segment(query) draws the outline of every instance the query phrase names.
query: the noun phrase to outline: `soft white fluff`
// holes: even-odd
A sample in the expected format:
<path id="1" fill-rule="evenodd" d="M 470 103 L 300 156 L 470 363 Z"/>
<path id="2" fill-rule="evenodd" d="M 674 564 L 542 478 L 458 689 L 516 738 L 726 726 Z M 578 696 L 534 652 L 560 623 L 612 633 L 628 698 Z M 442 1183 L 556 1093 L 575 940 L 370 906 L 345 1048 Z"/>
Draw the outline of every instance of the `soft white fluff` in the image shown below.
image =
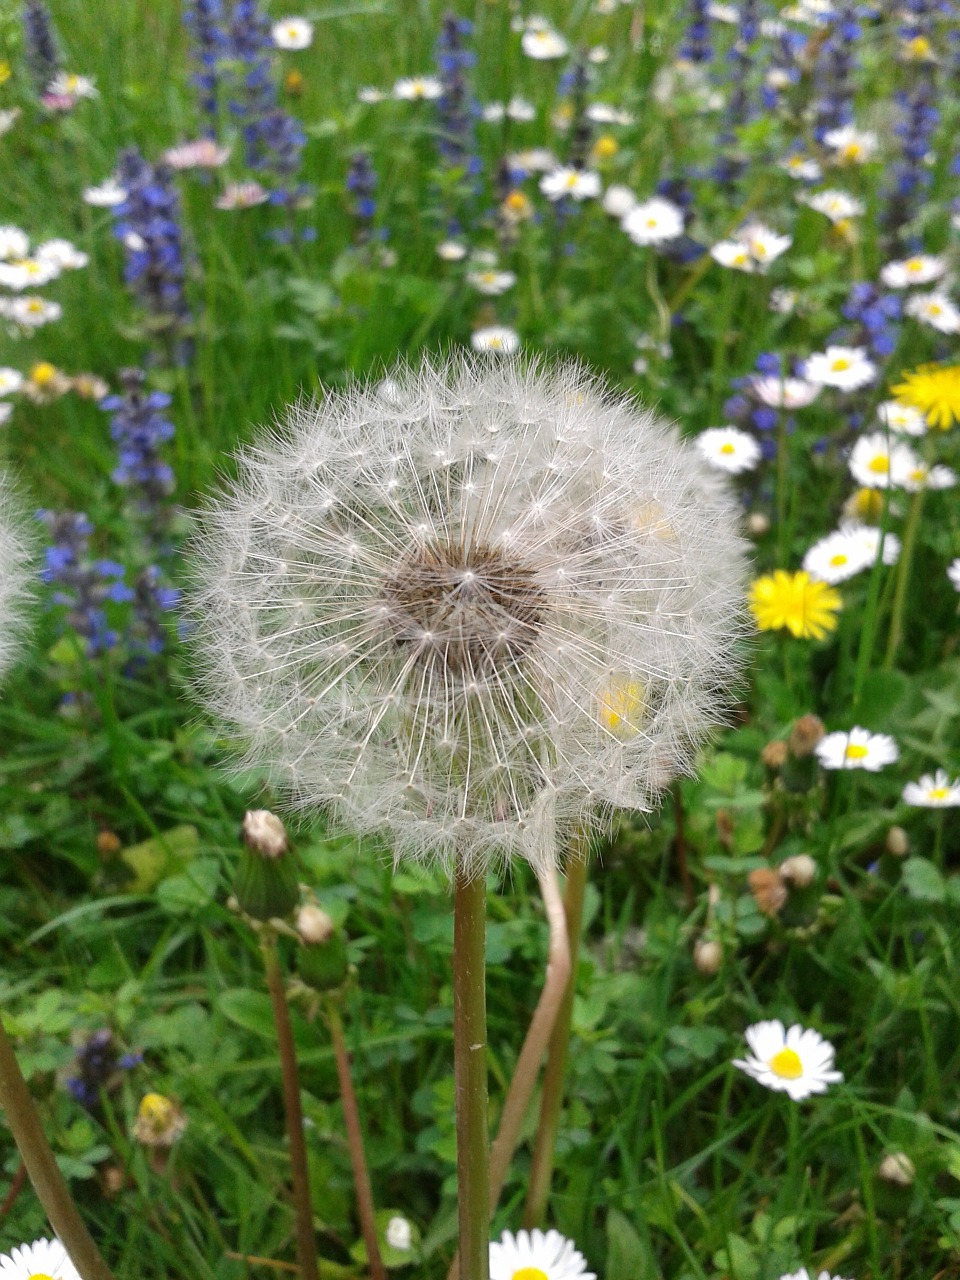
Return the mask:
<path id="1" fill-rule="evenodd" d="M 194 545 L 193 635 L 206 704 L 245 748 L 243 765 L 263 765 L 298 807 L 325 806 L 354 831 L 385 834 L 397 857 L 431 858 L 473 873 L 518 854 L 540 867 L 553 859 L 553 823 L 601 822 L 612 807 L 648 810 L 673 776 L 691 769 L 697 748 L 720 718 L 739 663 L 744 560 L 735 504 L 671 427 L 626 398 L 613 396 L 581 367 L 457 355 L 443 363 L 397 368 L 379 384 L 359 385 L 290 410 L 282 427 L 239 454 L 239 478 L 210 505 Z"/>
<path id="2" fill-rule="evenodd" d="M 0 678 L 4 675 L 16 652 L 23 627 L 25 608 L 31 579 L 25 518 L 13 495 L 8 481 L 0 476 Z"/>

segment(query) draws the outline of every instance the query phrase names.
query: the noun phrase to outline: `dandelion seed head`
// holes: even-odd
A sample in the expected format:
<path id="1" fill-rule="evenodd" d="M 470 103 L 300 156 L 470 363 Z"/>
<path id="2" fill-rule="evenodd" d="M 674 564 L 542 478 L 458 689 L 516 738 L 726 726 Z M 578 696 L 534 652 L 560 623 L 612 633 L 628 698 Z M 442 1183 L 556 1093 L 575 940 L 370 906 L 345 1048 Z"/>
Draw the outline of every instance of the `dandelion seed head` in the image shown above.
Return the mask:
<path id="1" fill-rule="evenodd" d="M 387 836 L 397 858 L 429 859 L 473 873 L 520 855 L 540 867 L 553 858 L 543 824 L 606 823 L 611 807 L 649 810 L 672 777 L 691 770 L 698 747 L 723 716 L 742 654 L 744 557 L 735 502 L 670 426 L 628 399 L 615 397 L 580 367 L 465 356 L 393 370 L 386 383 L 361 385 L 291 408 L 283 425 L 240 454 L 238 480 L 208 508 L 204 530 L 195 537 L 193 609 L 201 688 L 208 706 L 243 748 L 242 766 L 264 765 L 295 807 L 326 807 L 353 831 Z"/>

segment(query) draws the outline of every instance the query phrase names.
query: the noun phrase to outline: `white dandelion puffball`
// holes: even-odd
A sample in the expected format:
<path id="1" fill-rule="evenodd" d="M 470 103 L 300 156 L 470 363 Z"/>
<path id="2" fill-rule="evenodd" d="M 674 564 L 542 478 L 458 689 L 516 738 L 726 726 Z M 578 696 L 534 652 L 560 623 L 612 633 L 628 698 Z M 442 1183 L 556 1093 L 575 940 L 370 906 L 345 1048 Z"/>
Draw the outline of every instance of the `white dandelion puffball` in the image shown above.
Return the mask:
<path id="1" fill-rule="evenodd" d="M 691 771 L 698 746 L 722 717 L 728 686 L 738 670 L 745 560 L 735 501 L 715 482 L 708 486 L 700 460 L 669 426 L 624 396 L 614 397 L 580 367 L 461 355 L 436 366 L 428 362 L 291 409 L 283 427 L 240 453 L 238 480 L 210 506 L 195 545 L 194 634 L 206 704 L 246 749 L 242 767 L 260 765 L 299 808 L 326 806 L 351 830 L 388 836 L 396 857 L 429 857 L 471 875 L 519 853 L 539 868 L 553 862 L 552 825 L 599 822 L 611 807 L 648 810 L 675 774 Z"/>
<path id="2" fill-rule="evenodd" d="M 0 475 L 0 677 L 5 673 L 17 649 L 24 621 L 24 611 L 33 577 L 29 562 L 29 543 L 26 520 L 12 496 L 8 482 Z"/>

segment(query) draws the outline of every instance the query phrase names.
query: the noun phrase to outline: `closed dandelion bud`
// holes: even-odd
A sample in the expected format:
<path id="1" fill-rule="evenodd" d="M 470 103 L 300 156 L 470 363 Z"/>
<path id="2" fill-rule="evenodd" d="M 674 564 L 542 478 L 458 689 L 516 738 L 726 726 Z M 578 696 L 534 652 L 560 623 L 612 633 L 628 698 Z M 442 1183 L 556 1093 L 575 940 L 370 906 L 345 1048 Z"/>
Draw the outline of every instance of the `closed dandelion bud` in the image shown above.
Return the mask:
<path id="1" fill-rule="evenodd" d="M 778 870 L 780 877 L 794 887 L 799 888 L 809 887 L 817 875 L 817 865 L 814 859 L 808 854 L 799 854 L 787 858 L 779 865 Z"/>
<path id="2" fill-rule="evenodd" d="M 789 751 L 796 759 L 802 759 L 810 756 L 825 733 L 825 727 L 823 723 L 817 716 L 808 713 L 798 719 L 792 727 L 788 742 Z"/>
<path id="3" fill-rule="evenodd" d="M 717 973 L 722 966 L 723 958 L 723 949 L 718 941 L 710 939 L 699 939 L 695 944 L 693 950 L 693 960 L 695 968 L 702 974 L 709 975 Z"/>
<path id="4" fill-rule="evenodd" d="M 320 992 L 332 991 L 341 986 L 347 977 L 349 967 L 345 939 L 340 932 L 331 931 L 323 941 L 302 945 L 297 952 L 297 968 L 302 981 L 308 986 Z"/>
<path id="5" fill-rule="evenodd" d="M 901 826 L 893 826 L 887 831 L 886 844 L 886 849 L 889 854 L 898 858 L 904 857 L 909 851 L 910 846 L 906 831 Z"/>
<path id="6" fill-rule="evenodd" d="M 553 829 L 604 823 L 611 808 L 651 809 L 670 780 L 693 769 L 698 748 L 730 706 L 725 692 L 740 667 L 745 563 L 736 502 L 724 488 L 707 489 L 694 454 L 667 425 L 570 364 L 549 369 L 500 354 L 395 369 L 388 398 L 371 382 L 290 409 L 284 428 L 243 453 L 233 489 L 213 504 L 195 541 L 194 640 L 208 706 L 244 748 L 243 764 L 264 767 L 293 804 L 308 810 L 324 807 L 351 830 L 389 837 L 396 858 L 428 859 L 469 876 L 520 855 L 540 869 L 555 863 Z"/>
<path id="7" fill-rule="evenodd" d="M 879 1177 L 883 1180 L 901 1187 L 909 1187 L 913 1183 L 916 1171 L 913 1162 L 903 1151 L 886 1155 L 880 1163 L 877 1172 Z"/>
<path id="8" fill-rule="evenodd" d="M 241 852 L 233 887 L 239 908 L 247 915 L 259 921 L 285 917 L 293 911 L 299 900 L 299 884 L 295 859 L 289 855 L 286 831 L 280 819 L 267 810 L 256 810 L 245 813 L 242 829 L 242 837 L 245 847 Z"/>
<path id="9" fill-rule="evenodd" d="M 135 1139 L 145 1146 L 170 1147 L 181 1136 L 187 1125 L 187 1119 L 182 1109 L 170 1099 L 158 1093 L 147 1093 L 141 1100 L 133 1130 Z"/>
<path id="10" fill-rule="evenodd" d="M 321 908 L 311 903 L 307 903 L 297 911 L 295 926 L 301 940 L 305 944 L 318 944 L 326 942 L 334 931 L 333 921 Z"/>
<path id="11" fill-rule="evenodd" d="M 778 771 L 786 762 L 788 755 L 787 743 L 781 740 L 772 740 L 765 745 L 761 752 L 761 761 L 766 768 L 774 772 Z"/>
<path id="12" fill-rule="evenodd" d="M 749 889 L 761 913 L 771 918 L 776 917 L 786 902 L 788 893 L 779 871 L 769 868 L 759 868 L 750 872 L 747 877 Z"/>

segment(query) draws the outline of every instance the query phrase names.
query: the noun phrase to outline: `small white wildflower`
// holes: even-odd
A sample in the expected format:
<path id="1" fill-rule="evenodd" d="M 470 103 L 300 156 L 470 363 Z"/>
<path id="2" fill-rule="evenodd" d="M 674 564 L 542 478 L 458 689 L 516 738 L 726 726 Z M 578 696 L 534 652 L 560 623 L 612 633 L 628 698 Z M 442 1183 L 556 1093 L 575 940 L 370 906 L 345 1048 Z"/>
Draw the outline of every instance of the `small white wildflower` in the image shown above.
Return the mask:
<path id="1" fill-rule="evenodd" d="M 268 434 L 241 456 L 237 482 L 208 511 L 205 530 L 195 538 L 194 632 L 209 706 L 293 802 L 306 810 L 325 805 L 352 830 L 389 835 L 396 858 L 430 858 L 469 875 L 517 855 L 542 868 L 556 856 L 544 832 L 620 807 L 646 809 L 677 774 L 691 770 L 698 745 L 719 717 L 723 692 L 739 664 L 744 563 L 737 502 L 716 483 L 708 489 L 695 455 L 667 425 L 626 399 L 609 396 L 575 364 L 550 368 L 459 355 L 442 366 L 395 369 L 392 403 L 374 386 L 357 386 L 291 410 L 284 435 Z"/>
<path id="2" fill-rule="evenodd" d="M 797 291 L 785 288 L 775 288 L 770 292 L 769 309 L 777 314 L 788 315 L 795 310 L 798 298 Z"/>
<path id="3" fill-rule="evenodd" d="M 906 314 L 942 333 L 953 334 L 960 332 L 960 309 L 945 293 L 932 292 L 928 294 L 915 294 L 907 298 L 904 308 Z"/>
<path id="4" fill-rule="evenodd" d="M 622 220 L 638 203 L 638 198 L 630 188 L 621 184 L 613 184 L 606 189 L 603 196 L 602 203 L 603 211 L 612 217 Z"/>
<path id="5" fill-rule="evenodd" d="M 60 319 L 62 315 L 61 305 L 36 296 L 22 296 L 11 300 L 6 304 L 5 311 L 7 318 L 24 328 L 38 328 Z"/>
<path id="6" fill-rule="evenodd" d="M 904 1152 L 888 1153 L 881 1161 L 877 1171 L 878 1175 L 881 1179 L 903 1187 L 912 1185 L 916 1172 L 913 1162 Z"/>
<path id="7" fill-rule="evenodd" d="M 732 426 L 705 429 L 694 438 L 695 446 L 710 466 L 730 474 L 738 474 L 755 469 L 761 458 L 760 446 L 749 434 Z"/>
<path id="8" fill-rule="evenodd" d="M 507 326 L 493 325 L 476 329 L 471 336 L 471 345 L 474 351 L 481 353 L 493 353 L 505 355 L 512 355 L 518 350 L 520 343 L 519 336 L 515 330 Z"/>
<path id="9" fill-rule="evenodd" d="M 0 426 L 5 425 L 9 420 L 13 411 L 13 407 L 11 403 L 4 401 L 0 401 Z"/>
<path id="10" fill-rule="evenodd" d="M 535 60 L 551 60 L 565 57 L 569 50 L 568 42 L 556 31 L 548 27 L 538 27 L 524 32 L 521 38 L 521 50 L 528 57 Z"/>
<path id="11" fill-rule="evenodd" d="M 313 43 L 314 29 L 312 22 L 300 17 L 288 17 L 279 20 L 272 25 L 271 34 L 274 46 L 283 50 L 298 51 L 308 48 Z"/>
<path id="12" fill-rule="evenodd" d="M 724 240 L 717 243 L 710 248 L 710 255 L 719 265 L 748 273 L 752 273 L 757 269 L 757 265 L 748 248 L 738 240 Z"/>
<path id="13" fill-rule="evenodd" d="M 40 287 L 56 279 L 60 274 L 60 267 L 54 261 L 42 261 L 37 258 L 25 258 L 0 263 L 0 285 L 18 291 L 28 288 Z"/>
<path id="14" fill-rule="evenodd" d="M 589 47 L 587 54 L 587 60 L 594 65 L 601 65 L 607 62 L 610 56 L 610 49 L 605 45 L 599 44 Z M 625 115 L 627 113 L 620 113 Z"/>
<path id="15" fill-rule="evenodd" d="M 29 253 L 29 238 L 23 230 L 13 225 L 1 225 L 0 230 L 0 261 L 5 261 L 11 259 L 25 259 Z"/>
<path id="16" fill-rule="evenodd" d="M 405 1252 L 411 1250 L 413 1237 L 411 1224 L 404 1216 L 394 1215 L 388 1220 L 384 1233 L 385 1242 L 392 1248 L 398 1251 Z"/>
<path id="17" fill-rule="evenodd" d="M 943 465 L 929 465 L 904 446 L 891 460 L 890 473 L 890 482 L 893 487 L 900 488 L 909 493 L 915 493 L 924 490 L 941 490 L 953 487 L 957 484 L 957 475 L 950 467 Z"/>
<path id="18" fill-rule="evenodd" d="M 227 184 L 222 192 L 214 201 L 215 207 L 220 210 L 231 211 L 250 208 L 265 203 L 269 200 L 269 192 L 259 183 L 253 180 Z"/>
<path id="19" fill-rule="evenodd" d="M 386 100 L 390 97 L 389 93 L 374 86 L 363 86 L 357 92 L 357 97 L 358 101 L 366 105 L 370 105 L 377 104 Z"/>
<path id="20" fill-rule="evenodd" d="M 558 161 L 553 152 L 546 148 L 531 148 L 513 153 L 507 157 L 509 166 L 513 169 L 534 173 L 538 172 L 545 173 L 558 168 Z"/>
<path id="21" fill-rule="evenodd" d="M 444 261 L 459 261 L 464 259 L 468 252 L 468 246 L 461 241 L 453 240 L 445 240 L 436 245 L 436 254 Z"/>
<path id="22" fill-rule="evenodd" d="M 865 348 L 836 346 L 827 346 L 825 352 L 812 354 L 805 362 L 803 368 L 803 377 L 809 382 L 842 390 L 854 390 L 873 382 L 877 373 L 876 366 L 869 358 Z"/>
<path id="23" fill-rule="evenodd" d="M 812 1095 L 826 1092 L 829 1085 L 843 1080 L 842 1073 L 834 1069 L 834 1047 L 817 1032 L 794 1024 L 787 1030 L 779 1020 L 766 1020 L 748 1027 L 744 1035 L 752 1054 L 745 1059 L 732 1060 L 734 1065 L 770 1090 L 787 1093 L 793 1101 L 800 1101 Z"/>
<path id="24" fill-rule="evenodd" d="M 435 100 L 441 97 L 443 93 L 443 85 L 439 79 L 429 76 L 407 77 L 399 79 L 394 83 L 393 94 L 394 99 L 409 101 Z"/>
<path id="25" fill-rule="evenodd" d="M 587 106 L 585 113 L 587 119 L 599 124 L 621 126 L 629 126 L 635 123 L 635 117 L 630 113 L 607 103 L 596 102 Z"/>
<path id="26" fill-rule="evenodd" d="M 8 367 L 0 367 L 0 398 L 15 393 L 20 389 L 24 381 L 22 373 L 16 369 Z"/>
<path id="27" fill-rule="evenodd" d="M 570 167 L 561 167 L 542 176 L 539 185 L 541 192 L 552 202 L 568 197 L 578 201 L 599 196 L 601 185 L 599 174 L 589 170 L 581 170 Z"/>
<path id="28" fill-rule="evenodd" d="M 896 534 L 889 532 L 882 534 L 879 528 L 854 520 L 841 521 L 839 532 L 857 539 L 864 549 L 871 566 L 876 560 L 879 551 L 883 565 L 890 566 L 897 562 L 901 549 L 901 543 Z"/>
<path id="29" fill-rule="evenodd" d="M 848 460 L 848 467 L 857 484 L 864 488 L 884 489 L 890 487 L 892 470 L 895 464 L 902 471 L 912 467 L 916 459 L 912 451 L 904 444 L 889 440 L 885 433 L 874 432 L 858 438 Z"/>
<path id="30" fill-rule="evenodd" d="M 60 270 L 71 270 L 80 269 L 88 265 L 89 257 L 86 253 L 80 251 L 70 242 L 64 239 L 53 239 L 41 243 L 34 249 L 34 257 L 41 262 L 50 262 L 56 265 Z"/>
<path id="31" fill-rule="evenodd" d="M 788 1274 L 780 1277 L 780 1280 L 844 1280 L 840 1276 L 835 1277 L 826 1271 L 821 1271 L 815 1278 L 810 1275 L 806 1268 L 800 1268 L 797 1272 Z"/>
<path id="32" fill-rule="evenodd" d="M 912 806 L 935 808 L 955 807 L 960 806 L 960 779 L 951 781 L 945 770 L 939 768 L 934 775 L 922 775 L 918 782 L 909 782 L 903 787 L 902 800 Z"/>
<path id="33" fill-rule="evenodd" d="M 816 400 L 822 390 L 822 386 L 799 378 L 787 377 L 781 378 L 774 375 L 755 375 L 750 382 L 750 391 L 760 402 L 769 407 L 792 410 L 807 407 Z"/>
<path id="34" fill-rule="evenodd" d="M 943 258 L 932 255 L 919 254 L 906 259 L 887 263 L 880 271 L 880 278 L 883 284 L 891 288 L 905 288 L 929 283 L 941 277 L 946 269 L 946 263 Z"/>
<path id="35" fill-rule="evenodd" d="M 860 164 L 868 162 L 876 151 L 878 143 L 876 134 L 858 129 L 851 124 L 827 132 L 824 136 L 824 144 L 833 150 L 835 160 L 842 164 Z"/>
<path id="36" fill-rule="evenodd" d="M 779 166 L 783 169 L 792 177 L 798 180 L 816 181 L 821 177 L 822 169 L 818 162 L 812 158 L 798 153 L 794 153 L 777 162 Z M 797 199 L 805 199 L 802 195 Z"/>
<path id="37" fill-rule="evenodd" d="M 815 753 L 822 767 L 828 770 L 859 769 L 875 772 L 896 761 L 900 755 L 895 739 L 885 734 L 873 734 L 861 727 L 855 726 L 848 732 L 834 732 L 825 735 L 816 746 Z"/>
<path id="38" fill-rule="evenodd" d="M 736 238 L 746 246 L 752 257 L 761 269 L 780 256 L 792 245 L 792 238 L 787 235 L 779 235 L 763 223 L 749 223 L 738 232 Z"/>
<path id="39" fill-rule="evenodd" d="M 45 92 L 51 96 L 78 99 L 91 99 L 99 96 L 94 80 L 90 77 L 71 73 L 59 73 L 47 87 Z"/>
<path id="40" fill-rule="evenodd" d="M 513 272 L 489 268 L 467 273 L 467 280 L 479 293 L 490 296 L 498 296 L 513 287 L 516 282 L 516 276 Z"/>
<path id="41" fill-rule="evenodd" d="M 227 146 L 220 146 L 213 139 L 203 138 L 187 142 L 166 150 L 163 154 L 164 162 L 177 171 L 193 169 L 210 169 L 222 167 L 229 158 L 231 149 Z"/>
<path id="42" fill-rule="evenodd" d="M 9 132 L 21 114 L 21 109 L 17 107 L 0 110 L 0 137 Z"/>
<path id="43" fill-rule="evenodd" d="M 847 531 L 835 531 L 812 545 L 804 555 L 802 567 L 811 577 L 832 585 L 845 581 L 871 566 L 874 560 L 863 540 Z"/>
<path id="44" fill-rule="evenodd" d="M 571 1241 L 552 1229 L 545 1233 L 536 1228 L 529 1232 L 522 1230 L 515 1234 L 505 1230 L 499 1242 L 491 1242 L 489 1252 L 489 1280 L 582 1280 L 596 1280 L 595 1274 L 588 1271 L 586 1260 Z"/>
<path id="45" fill-rule="evenodd" d="M 864 202 L 841 190 L 829 189 L 810 194 L 799 194 L 797 200 L 827 217 L 834 224 L 860 216 L 866 211 Z"/>
<path id="46" fill-rule="evenodd" d="M 83 195 L 84 202 L 94 207 L 111 208 L 123 203 L 128 198 L 128 192 L 114 178 L 109 178 L 97 186 L 85 188 Z"/>
<path id="47" fill-rule="evenodd" d="M 684 229 L 683 213 L 679 206 L 668 200 L 661 197 L 653 197 L 634 206 L 624 217 L 621 224 L 622 228 L 632 241 L 641 246 L 661 244 L 676 238 L 682 234 Z"/>
<path id="48" fill-rule="evenodd" d="M 918 437 L 926 434 L 927 425 L 924 413 L 913 406 L 902 404 L 895 401 L 885 401 L 877 406 L 878 419 L 893 432 Z"/>
<path id="49" fill-rule="evenodd" d="M 60 1240 L 43 1238 L 12 1249 L 9 1254 L 0 1254 L 0 1279 L 5 1280 L 80 1280 L 79 1275 Z"/>
<path id="50" fill-rule="evenodd" d="M 955 591 L 960 592 L 960 557 L 953 560 L 947 567 L 946 572 L 949 580 Z"/>

